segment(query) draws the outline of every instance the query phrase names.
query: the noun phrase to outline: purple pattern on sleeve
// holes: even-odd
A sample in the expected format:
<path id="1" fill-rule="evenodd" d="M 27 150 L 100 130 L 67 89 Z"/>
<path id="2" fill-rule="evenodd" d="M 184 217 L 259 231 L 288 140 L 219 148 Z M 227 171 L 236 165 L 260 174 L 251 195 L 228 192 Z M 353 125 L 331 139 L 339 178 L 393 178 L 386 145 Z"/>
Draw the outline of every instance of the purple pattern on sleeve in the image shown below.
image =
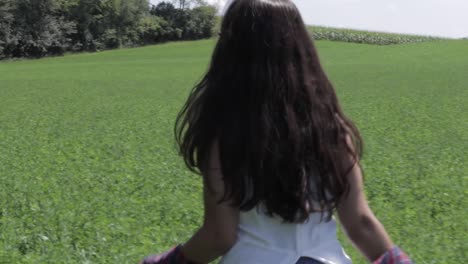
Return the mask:
<path id="1" fill-rule="evenodd" d="M 141 263 L 142 264 L 197 264 L 195 263 L 190 261 L 186 259 L 186 258 L 181 251 L 181 245 L 179 245 L 164 253 L 159 255 L 154 255 L 146 257 Z"/>
<path id="2" fill-rule="evenodd" d="M 390 250 L 373 262 L 373 264 L 414 264 L 411 260 L 400 248 L 395 246 Z"/>

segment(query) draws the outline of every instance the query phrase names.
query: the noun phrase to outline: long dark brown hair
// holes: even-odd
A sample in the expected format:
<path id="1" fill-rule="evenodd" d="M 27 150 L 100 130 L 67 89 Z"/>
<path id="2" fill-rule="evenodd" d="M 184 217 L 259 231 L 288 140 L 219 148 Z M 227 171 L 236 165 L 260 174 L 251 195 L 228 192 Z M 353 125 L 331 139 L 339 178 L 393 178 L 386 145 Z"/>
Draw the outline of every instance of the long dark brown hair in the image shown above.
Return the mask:
<path id="1" fill-rule="evenodd" d="M 223 20 L 219 39 L 213 53 L 210 67 L 203 78 L 194 88 L 177 118 L 175 129 L 176 140 L 186 164 L 190 170 L 203 174 L 214 142 L 217 142 L 225 188 L 224 198 L 219 202 L 229 201 L 242 211 L 248 211 L 261 204 L 269 216 L 278 215 L 286 222 L 305 222 L 311 212 L 321 212 L 329 217 L 349 191 L 349 183 L 346 176 L 362 155 L 362 140 L 356 127 L 343 113 L 332 85 L 321 66 L 316 49 L 297 8 L 290 0 L 234 0 L 226 12 Z M 343 166 L 345 157 L 353 157 L 354 164 Z"/>

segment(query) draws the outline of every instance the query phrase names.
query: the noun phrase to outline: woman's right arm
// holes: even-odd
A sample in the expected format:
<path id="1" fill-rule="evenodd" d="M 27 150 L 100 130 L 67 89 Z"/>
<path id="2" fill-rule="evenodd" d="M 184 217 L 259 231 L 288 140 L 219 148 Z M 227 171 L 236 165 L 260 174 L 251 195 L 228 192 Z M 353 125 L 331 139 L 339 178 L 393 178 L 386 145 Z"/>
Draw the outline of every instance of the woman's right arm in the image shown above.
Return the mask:
<path id="1" fill-rule="evenodd" d="M 342 202 L 338 208 L 338 217 L 348 237 L 361 252 L 371 261 L 375 261 L 385 253 L 392 249 L 393 244 L 389 236 L 380 222 L 375 216 L 369 206 L 364 194 L 361 167 L 357 164 L 355 164 L 352 170 L 347 176 L 350 182 L 350 190 L 348 195 Z M 347 163 L 350 165 L 353 163 Z"/>

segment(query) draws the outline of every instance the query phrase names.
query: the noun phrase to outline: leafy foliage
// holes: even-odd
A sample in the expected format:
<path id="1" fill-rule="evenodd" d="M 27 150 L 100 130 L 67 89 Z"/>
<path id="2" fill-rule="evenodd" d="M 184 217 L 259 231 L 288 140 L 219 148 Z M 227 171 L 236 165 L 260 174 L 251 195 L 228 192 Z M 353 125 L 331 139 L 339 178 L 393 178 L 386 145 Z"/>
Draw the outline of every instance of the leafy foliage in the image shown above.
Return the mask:
<path id="1" fill-rule="evenodd" d="M 4 49 L 9 46 L 12 41 L 13 43 L 12 38 L 11 25 L 13 22 L 13 16 L 11 13 L 11 6 L 12 2 L 11 1 L 7 1 L 5 0 L 0 2 L 0 58 L 1 60 L 4 56 Z"/>
<path id="2" fill-rule="evenodd" d="M 172 3 L 179 6 L 180 9 L 184 9 L 189 8 L 194 5 L 197 6 L 203 5 L 207 5 L 206 1 L 204 0 L 172 0 Z"/>
<path id="3" fill-rule="evenodd" d="M 188 1 L 184 6 L 196 2 L 193 9 L 184 8 L 178 9 L 168 2 L 163 2 L 156 6 L 151 6 L 147 0 L 19 0 L 1 0 L 0 5 L 0 58 L 23 57 L 42 57 L 48 55 L 60 55 L 67 51 L 93 51 L 150 44 L 171 40 L 178 40 L 197 39 L 210 37 L 214 24 L 216 11 L 214 7 L 206 5 L 202 1 Z"/>
<path id="4" fill-rule="evenodd" d="M 71 41 L 67 36 L 75 31 L 75 24 L 67 21 L 57 14 L 58 4 L 53 0 L 18 0 L 16 1 L 7 1 L 2 4 L 2 22 L 0 22 L 3 32 L 0 43 L 2 52 L 1 57 L 41 57 L 47 54 L 63 54 L 65 50 L 69 47 Z"/>
<path id="5" fill-rule="evenodd" d="M 176 9 L 172 4 L 163 2 L 152 8 L 151 14 L 162 17 L 172 25 L 174 32 L 173 36 L 187 40 L 192 40 L 200 38 L 207 38 L 212 36 L 215 25 L 216 9 L 212 6 L 203 5 L 190 9 Z"/>

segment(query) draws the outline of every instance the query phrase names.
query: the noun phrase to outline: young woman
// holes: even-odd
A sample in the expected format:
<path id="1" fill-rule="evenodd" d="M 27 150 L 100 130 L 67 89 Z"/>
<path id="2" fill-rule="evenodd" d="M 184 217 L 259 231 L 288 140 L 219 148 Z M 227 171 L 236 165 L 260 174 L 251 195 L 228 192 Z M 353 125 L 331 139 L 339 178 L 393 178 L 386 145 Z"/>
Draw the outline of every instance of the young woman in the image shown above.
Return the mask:
<path id="1" fill-rule="evenodd" d="M 201 174 L 204 182 L 204 223 L 197 233 L 187 242 L 161 255 L 148 257 L 141 263 L 150 264 L 173 263 L 208 263 L 222 256 L 221 264 L 237 264 L 352 263 L 336 238 L 336 223 L 331 214 L 336 212 L 345 231 L 356 247 L 371 261 L 378 263 L 412 263 L 401 250 L 394 246 L 384 228 L 371 211 L 364 195 L 361 169 L 359 163 L 362 151 L 362 141 L 357 128 L 343 113 L 334 90 L 321 65 L 313 42 L 296 7 L 291 0 L 234 0 L 226 12 L 210 66 L 202 81 L 194 88 L 178 117 L 175 130 L 177 141 L 188 168 Z"/>

